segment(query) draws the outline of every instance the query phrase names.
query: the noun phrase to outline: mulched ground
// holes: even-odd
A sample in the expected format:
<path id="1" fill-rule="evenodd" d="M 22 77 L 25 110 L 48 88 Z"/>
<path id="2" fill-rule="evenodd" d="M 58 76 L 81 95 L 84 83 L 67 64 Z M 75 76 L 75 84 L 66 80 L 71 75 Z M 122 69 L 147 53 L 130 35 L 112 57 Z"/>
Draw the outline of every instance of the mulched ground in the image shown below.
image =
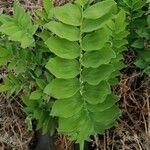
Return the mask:
<path id="1" fill-rule="evenodd" d="M 17 97 L 12 97 L 8 99 L 7 100 L 6 95 L 2 94 L 0 94 L 0 150 L 29 150 L 30 148 L 30 144 L 32 140 L 34 133 L 35 132 L 29 132 L 25 123 L 25 115 L 23 112 L 23 107 L 19 101 Z"/>
<path id="2" fill-rule="evenodd" d="M 94 136 L 90 144 L 91 149 L 98 150 L 150 150 L 150 88 L 150 79 L 134 66 L 132 62 L 136 56 L 132 51 L 125 54 L 127 67 L 122 71 L 122 75 L 120 78 L 120 84 L 113 88 L 114 93 L 120 96 L 119 106 L 121 110 L 122 115 L 118 121 L 116 127 L 106 131 L 105 135 L 101 136 Z M 29 132 L 25 123 L 25 115 L 23 111 L 23 107 L 18 97 L 14 97 L 8 98 L 2 93 L 0 96 L 0 150 L 34 150 L 35 140 L 36 142 L 35 136 L 36 132 Z M 59 146 L 59 150 L 72 150 L 72 142 L 68 140 L 66 136 L 62 135 L 55 135 L 55 144 Z M 20 1 L 24 7 L 32 12 L 32 8 L 41 8 L 41 0 L 20 0 Z M 0 0 L 0 12 L 11 13 L 12 9 L 13 0 Z M 0 72 L 0 76 L 5 75 L 5 69 L 1 67 Z M 55 3 L 60 4 L 64 3 L 64 1 L 55 1 Z"/>

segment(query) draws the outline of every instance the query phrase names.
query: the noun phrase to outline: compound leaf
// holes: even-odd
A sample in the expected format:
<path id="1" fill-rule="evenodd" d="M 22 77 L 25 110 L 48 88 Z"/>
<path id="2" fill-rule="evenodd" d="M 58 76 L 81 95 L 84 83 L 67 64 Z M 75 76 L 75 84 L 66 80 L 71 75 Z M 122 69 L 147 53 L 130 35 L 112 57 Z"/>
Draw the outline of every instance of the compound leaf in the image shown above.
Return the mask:
<path id="1" fill-rule="evenodd" d="M 30 15 L 27 13 L 25 11 L 22 7 L 16 4 L 14 6 L 13 16 L 11 19 L 10 17 L 6 17 L 6 15 L 1 15 L 0 18 L 2 18 L 2 25 L 0 27 L 0 32 L 2 32 L 4 34 L 8 35 L 9 39 L 11 40 L 20 42 L 22 47 L 24 48 L 28 47 L 33 44 L 34 40 L 33 35 L 37 29 L 37 26 L 33 25 L 32 22 Z"/>

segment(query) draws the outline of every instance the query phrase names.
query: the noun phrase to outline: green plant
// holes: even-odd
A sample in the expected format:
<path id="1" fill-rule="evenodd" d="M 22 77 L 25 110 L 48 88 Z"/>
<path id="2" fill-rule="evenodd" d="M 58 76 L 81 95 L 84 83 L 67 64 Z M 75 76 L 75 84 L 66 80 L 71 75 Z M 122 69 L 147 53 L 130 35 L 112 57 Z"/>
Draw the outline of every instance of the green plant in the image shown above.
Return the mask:
<path id="1" fill-rule="evenodd" d="M 137 54 L 137 58 L 135 62 L 135 65 L 143 70 L 143 72 L 150 76 L 150 53 L 149 49 L 150 45 L 150 23 L 149 18 L 150 20 L 149 13 L 150 2 L 146 0 L 121 0 L 120 3 L 121 7 L 124 8 L 128 15 L 128 21 L 129 23 L 128 28 L 130 31 L 130 35 L 128 36 L 129 46 L 130 47 L 135 50 Z"/>
<path id="2" fill-rule="evenodd" d="M 134 22 L 136 25 L 136 23 L 140 25 L 135 29 L 136 31 L 137 37 L 136 35 L 135 40 L 131 46 L 135 49 L 136 49 L 136 50 L 138 54 L 138 56 L 135 62 L 135 65 L 143 70 L 143 72 L 147 74 L 150 78 L 150 20 L 149 13 L 148 11 L 144 11 L 147 13 L 143 14 L 146 16 L 141 16 L 143 17 L 139 18 L 139 20 Z M 146 3 L 145 6 L 147 6 Z"/>
<path id="3" fill-rule="evenodd" d="M 54 58 L 50 58 L 46 66 L 46 67 L 56 78 L 46 86 L 45 92 L 49 95 L 57 99 L 52 108 L 51 115 L 58 117 L 58 132 L 65 133 L 73 140 L 80 144 L 80 148 L 83 149 L 84 141 L 89 139 L 89 136 L 98 133 L 103 134 L 105 130 L 113 126 L 120 113 L 118 108 L 115 104 L 118 99 L 111 91 L 110 86 L 118 74 L 118 71 L 123 67 L 123 63 L 119 60 L 123 59 L 121 54 L 123 47 L 127 42 L 124 38 L 129 34 L 125 29 L 126 25 L 125 20 L 125 12 L 122 10 L 118 11 L 115 2 L 111 0 L 107 0 L 91 5 L 89 3 L 84 3 L 81 1 L 77 1 L 73 4 L 70 3 L 63 6 L 53 8 L 53 20 L 43 26 L 54 34 L 49 38 L 45 42 L 51 52 L 55 54 Z"/>
<path id="4" fill-rule="evenodd" d="M 84 149 L 84 141 L 89 139 L 90 135 L 99 134 L 103 134 L 105 130 L 113 126 L 120 114 L 119 108 L 116 104 L 118 97 L 111 92 L 111 85 L 117 84 L 118 82 L 116 77 L 120 75 L 119 70 L 124 67 L 122 53 L 127 42 L 126 37 L 129 34 L 126 30 L 126 16 L 124 11 L 117 8 L 117 4 L 112 0 L 106 0 L 95 3 L 88 1 L 77 0 L 73 3 L 69 3 L 62 6 L 53 7 L 49 1 L 45 1 L 45 9 L 37 12 L 40 17 L 35 23 L 38 24 L 40 31 L 35 32 L 38 26 L 33 24 L 30 18 L 20 6 L 16 5 L 14 7 L 14 13 L 13 17 L 5 15 L 1 15 L 2 20 L 1 22 L 0 31 L 8 36 L 9 40 L 16 41 L 21 43 L 22 48 L 15 42 L 7 41 L 16 47 L 15 51 L 20 52 L 18 56 L 15 60 L 19 61 L 23 61 L 23 66 L 19 67 L 19 72 L 15 65 L 8 73 L 7 79 L 10 81 L 10 73 L 20 82 L 12 85 L 20 85 L 16 93 L 23 90 L 22 99 L 27 106 L 25 110 L 28 114 L 27 121 L 31 130 L 32 128 L 32 117 L 38 120 L 37 129 L 42 128 L 44 132 L 48 132 L 56 127 L 59 132 L 66 134 L 73 140 L 80 144 L 80 149 Z M 2 87 L 6 86 L 6 89 L 0 91 L 10 91 L 9 87 L 6 83 L 2 85 L 1 84 L 0 89 L 5 89 Z M 8 57 L 8 61 L 2 64 L 9 68 L 10 57 Z M 1 58 L 7 57 L 7 47 L 6 45 L 2 47 L 5 49 L 5 54 Z M 19 38 L 22 32 L 26 35 L 23 39 Z M 16 30 L 13 30 L 9 25 L 13 23 Z M 22 19 L 16 21 L 13 19 L 18 17 Z M 15 52 L 11 55 L 16 57 Z M 30 29 L 27 27 L 28 21 Z M 26 86 L 22 86 L 25 81 Z M 22 75 L 22 79 L 18 77 Z M 25 24 L 27 26 L 21 26 Z"/>
<path id="5" fill-rule="evenodd" d="M 13 16 L 6 15 L 2 14 L 0 16 L 0 30 L 3 34 L 0 35 L 0 66 L 4 66 L 8 72 L 4 78 L 3 76 L 3 81 L 0 86 L 0 92 L 6 92 L 7 97 L 15 96 L 19 94 L 20 97 L 24 103 L 27 107 L 24 109 L 27 114 L 27 118 L 26 120 L 30 129 L 32 129 L 32 120 L 35 119 L 37 120 L 37 129 L 41 129 L 45 132 L 49 132 L 52 128 L 52 127 L 55 122 L 49 114 L 51 110 L 51 108 L 53 101 L 50 101 L 50 97 L 43 93 L 44 86 L 46 86 L 46 82 L 50 82 L 52 78 L 48 71 L 44 67 L 48 59 L 51 55 L 49 51 L 38 36 L 40 36 L 38 32 L 36 32 L 37 36 L 31 32 L 32 28 L 35 31 L 39 25 L 32 25 L 32 20 L 28 13 L 26 13 L 24 9 L 15 3 L 13 11 Z"/>

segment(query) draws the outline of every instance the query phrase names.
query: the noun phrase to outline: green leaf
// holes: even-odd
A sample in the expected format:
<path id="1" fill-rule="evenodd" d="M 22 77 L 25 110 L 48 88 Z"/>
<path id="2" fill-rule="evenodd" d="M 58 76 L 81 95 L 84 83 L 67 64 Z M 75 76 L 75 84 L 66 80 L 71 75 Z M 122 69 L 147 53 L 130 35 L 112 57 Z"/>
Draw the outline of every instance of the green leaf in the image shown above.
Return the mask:
<path id="1" fill-rule="evenodd" d="M 50 115 L 49 117 L 48 113 L 43 110 L 42 110 L 40 115 L 40 119 L 39 117 L 37 125 L 36 130 L 38 130 L 42 128 L 43 128 L 44 122 L 49 119 Z"/>
<path id="2" fill-rule="evenodd" d="M 19 61 L 16 66 L 16 74 L 24 73 L 26 70 L 26 62 L 24 61 Z"/>
<path id="3" fill-rule="evenodd" d="M 114 69 L 116 69 L 114 71 L 120 70 L 125 67 L 125 65 L 123 61 L 118 61 L 120 62 L 116 62 L 112 64 Z M 115 76 L 117 76 L 116 74 Z M 111 75 L 111 77 L 112 77 L 112 76 Z"/>
<path id="4" fill-rule="evenodd" d="M 35 90 L 37 91 L 33 91 L 30 95 L 30 99 L 33 100 L 37 100 L 41 98 L 42 96 L 42 91 L 40 90 Z"/>
<path id="5" fill-rule="evenodd" d="M 138 11 L 139 9 L 143 9 L 141 8 L 146 5 L 146 0 L 142 0 L 144 1 L 139 1 L 133 5 L 133 11 Z"/>
<path id="6" fill-rule="evenodd" d="M 42 111 L 40 108 L 38 108 L 34 110 L 33 114 L 35 119 L 38 120 L 40 119 Z"/>
<path id="7" fill-rule="evenodd" d="M 99 2 L 86 9 L 83 13 L 83 17 L 85 18 L 92 19 L 97 19 L 103 16 L 110 11 L 113 6 L 117 4 L 112 0 L 104 0 L 106 1 Z"/>
<path id="8" fill-rule="evenodd" d="M 71 97 L 76 94 L 80 87 L 80 85 L 79 80 L 75 78 L 76 79 L 70 79 L 66 80 L 62 79 L 54 79 L 51 83 L 47 85 L 44 91 L 47 94 L 53 97 L 58 99 L 62 99 Z"/>
<path id="9" fill-rule="evenodd" d="M 132 8 L 132 2 L 134 1 L 130 0 L 123 0 L 123 1 L 128 7 Z"/>
<path id="10" fill-rule="evenodd" d="M 116 40 L 120 40 L 127 37 L 129 34 L 129 32 L 125 30 L 125 31 L 120 32 L 116 34 L 114 34 L 114 39 Z"/>
<path id="11" fill-rule="evenodd" d="M 30 116 L 27 116 L 26 120 L 25 118 L 25 123 L 27 124 L 29 132 L 30 130 L 31 132 L 33 128 L 32 123 L 32 119 L 34 119 Z"/>
<path id="12" fill-rule="evenodd" d="M 8 50 L 5 48 L 0 46 L 0 58 L 3 57 L 7 57 L 9 54 L 9 50 Z"/>
<path id="13" fill-rule="evenodd" d="M 113 42 L 113 46 L 116 48 L 120 48 L 129 43 L 128 42 L 126 39 L 122 39 L 120 40 L 114 40 Z"/>
<path id="14" fill-rule="evenodd" d="M 77 58 L 80 54 L 80 48 L 78 43 L 76 42 L 71 42 L 67 40 L 56 37 L 51 37 L 45 42 L 49 49 L 58 56 L 62 58 L 71 59 Z"/>
<path id="15" fill-rule="evenodd" d="M 67 118 L 61 117 L 59 117 L 58 124 L 58 131 L 63 133 L 68 132 L 66 133 L 72 132 L 76 130 L 78 126 L 78 122 L 80 121 L 80 112 L 78 113 L 77 114 L 72 116 L 72 117 Z"/>
<path id="16" fill-rule="evenodd" d="M 82 105 L 83 102 L 82 101 L 81 95 L 78 92 L 77 94 L 70 98 L 64 99 L 60 99 L 56 101 L 53 105 L 51 113 L 52 116 L 55 116 L 67 118 L 72 116 L 76 114 L 81 110 L 83 106 Z"/>
<path id="17" fill-rule="evenodd" d="M 43 90 L 45 88 L 46 84 L 45 80 L 41 79 L 38 79 L 37 77 L 36 82 L 36 83 L 41 90 Z"/>
<path id="18" fill-rule="evenodd" d="M 55 77 L 51 74 L 49 72 L 45 71 L 46 80 L 50 83 L 54 78 Z"/>
<path id="19" fill-rule="evenodd" d="M 106 125 L 110 124 L 111 122 L 117 118 L 118 118 L 118 117 L 120 113 L 119 108 L 118 107 L 114 105 L 114 106 L 106 110 L 101 112 L 91 113 L 91 115 L 92 119 L 96 121 L 97 122 L 99 122 Z"/>
<path id="20" fill-rule="evenodd" d="M 91 134 L 93 134 L 94 130 L 93 123 L 88 115 L 85 111 L 83 111 L 69 118 L 59 118 L 59 125 L 60 125 L 58 130 L 63 133 L 67 132 L 71 139 L 73 140 L 77 139 L 77 142 L 80 143 L 84 140 L 88 140 L 88 139 Z M 67 128 L 68 123 L 69 125 Z"/>
<path id="21" fill-rule="evenodd" d="M 105 26 L 109 20 L 113 18 L 114 16 L 112 11 L 108 11 L 110 12 L 100 18 L 94 20 L 92 19 L 83 19 L 82 28 L 82 32 L 89 32 L 100 29 L 101 28 Z"/>
<path id="22" fill-rule="evenodd" d="M 100 29 L 92 33 L 87 34 L 83 39 L 82 43 L 83 49 L 83 50 L 87 51 L 98 50 L 104 47 L 106 43 L 107 42 L 108 42 L 110 34 L 111 34 L 111 30 L 110 32 L 108 28 L 103 28 L 101 29 Z"/>
<path id="23" fill-rule="evenodd" d="M 12 73 L 10 73 L 8 77 L 9 77 L 11 83 L 17 85 L 21 84 L 20 83 L 20 82 L 16 75 Z"/>
<path id="24" fill-rule="evenodd" d="M 0 56 L 0 66 L 4 65 L 8 65 L 7 64 L 9 60 L 10 59 L 6 57 L 2 57 L 2 59 Z"/>
<path id="25" fill-rule="evenodd" d="M 87 52 L 83 55 L 82 62 L 83 66 L 88 67 L 92 67 L 96 68 L 100 66 L 100 65 L 107 64 L 109 63 L 111 59 L 116 57 L 115 53 L 111 48 L 107 47 L 105 48 L 100 49 L 102 50 L 96 51 Z"/>
<path id="26" fill-rule="evenodd" d="M 84 91 L 83 96 L 86 101 L 91 104 L 95 104 L 101 103 L 104 101 L 105 101 L 107 95 L 111 93 L 110 87 L 108 83 L 105 81 L 101 81 L 103 82 L 99 82 L 101 83 L 95 86 L 89 85 L 90 84 L 85 84 L 85 88 Z"/>
<path id="27" fill-rule="evenodd" d="M 142 58 L 138 58 L 134 63 L 136 66 L 142 69 L 146 68 L 147 64 L 147 62 L 145 62 Z"/>
<path id="28" fill-rule="evenodd" d="M 70 25 L 77 26 L 81 25 L 81 11 L 80 9 L 77 5 L 69 3 L 67 4 L 63 5 L 65 6 L 55 7 L 54 10 L 54 15 L 57 19 L 66 24 Z"/>
<path id="29" fill-rule="evenodd" d="M 19 32 L 18 26 L 16 26 L 15 22 L 8 22 L 6 23 L 1 26 L 0 27 L 0 32 L 5 33 L 3 34 L 9 35 Z M 23 32 L 22 30 L 21 32 Z"/>
<path id="30" fill-rule="evenodd" d="M 118 101 L 118 97 L 117 96 L 113 94 L 109 94 L 108 96 L 107 94 L 106 100 L 105 98 L 104 102 L 97 104 L 94 105 L 90 104 L 87 105 L 88 110 L 92 112 L 101 112 L 106 110 L 110 108 Z"/>
<path id="31" fill-rule="evenodd" d="M 11 16 L 3 14 L 0 14 L 0 22 L 3 24 L 8 22 L 12 22 L 13 20 L 13 18 Z"/>
<path id="32" fill-rule="evenodd" d="M 80 143 L 82 142 L 80 141 L 89 140 L 90 135 L 94 134 L 94 128 L 93 123 L 90 117 L 85 113 L 85 114 L 81 116 L 78 127 L 77 134 L 78 132 L 77 138 L 77 142 Z"/>
<path id="33" fill-rule="evenodd" d="M 134 19 L 136 19 L 142 17 L 142 16 L 144 13 L 144 11 L 142 10 L 138 10 L 138 12 L 134 13 L 132 17 Z"/>
<path id="34" fill-rule="evenodd" d="M 109 79 L 108 78 L 115 69 L 112 65 L 103 65 L 97 68 L 84 68 L 83 71 L 83 81 L 85 81 L 90 84 L 93 85 L 98 85 L 101 81 L 105 80 Z"/>
<path id="35" fill-rule="evenodd" d="M 2 22 L 3 22 L 1 26 L 0 27 L 0 32 L 2 32 L 4 34 L 8 35 L 9 39 L 9 40 L 16 41 L 20 42 L 22 47 L 24 48 L 28 47 L 32 45 L 34 41 L 33 35 L 37 29 L 37 26 L 34 26 L 32 23 L 32 21 L 30 15 L 27 13 L 25 11 L 22 7 L 16 4 L 14 6 L 13 16 L 11 20 L 10 17 L 2 16 Z"/>
<path id="36" fill-rule="evenodd" d="M 82 7 L 88 3 L 90 1 L 86 0 L 75 0 L 75 3 L 81 5 Z"/>
<path id="37" fill-rule="evenodd" d="M 0 84 L 0 92 L 5 92 L 9 90 L 10 88 L 10 86 L 6 84 L 2 85 L 4 84 Z"/>
<path id="38" fill-rule="evenodd" d="M 141 49 L 144 48 L 144 40 L 142 39 L 139 39 L 135 40 L 131 46 L 135 48 Z"/>
<path id="39" fill-rule="evenodd" d="M 43 134 L 45 134 L 49 133 L 49 132 L 51 129 L 53 125 L 54 121 L 49 115 L 45 120 L 42 126 L 42 130 Z"/>
<path id="40" fill-rule="evenodd" d="M 45 31 L 35 34 L 42 39 L 44 41 L 48 40 L 48 39 L 51 35 L 49 31 Z"/>
<path id="41" fill-rule="evenodd" d="M 59 37 L 64 38 L 70 41 L 78 41 L 80 37 L 80 33 L 79 28 L 78 28 L 68 25 L 67 25 L 60 22 L 52 21 L 48 23 L 44 26 L 52 32 L 59 36 Z"/>
<path id="42" fill-rule="evenodd" d="M 127 24 L 125 22 L 126 18 L 126 14 L 124 10 L 121 9 L 117 15 L 116 14 L 115 25 L 115 29 L 114 29 L 116 33 L 118 33 L 124 31 L 125 31 L 126 26 Z"/>
<path id="43" fill-rule="evenodd" d="M 39 9 L 35 10 L 36 15 L 41 19 L 36 20 L 36 23 L 40 25 L 44 25 L 45 21 L 47 21 L 47 16 L 48 18 L 46 11 L 40 10 L 42 9 Z"/>
<path id="44" fill-rule="evenodd" d="M 45 10 L 48 15 L 50 11 L 53 7 L 52 0 L 43 0 L 43 5 Z"/>
<path id="45" fill-rule="evenodd" d="M 115 123 L 113 120 L 111 123 L 106 125 L 106 124 L 101 123 L 97 122 L 94 122 L 94 128 L 95 132 L 101 135 L 103 135 L 104 134 L 106 129 L 109 129 L 115 125 Z"/>
<path id="46" fill-rule="evenodd" d="M 38 107 L 38 101 L 33 101 L 29 99 L 29 96 L 22 96 L 21 99 L 26 106 L 32 110 L 32 111 Z"/>
<path id="47" fill-rule="evenodd" d="M 140 28 L 142 29 L 138 29 L 136 32 L 139 36 L 139 37 L 148 39 L 149 41 L 150 37 L 150 29 L 148 28 Z"/>
<path id="48" fill-rule="evenodd" d="M 54 57 L 54 58 L 49 59 L 48 64 L 47 62 L 46 68 L 54 75 L 58 78 L 69 79 L 69 78 L 73 78 L 77 76 L 79 74 L 80 70 L 79 62 L 75 59 L 70 60 L 64 59 L 58 57 Z"/>
<path id="49" fill-rule="evenodd" d="M 27 28 L 28 27 L 32 27 L 32 23 L 31 18 L 29 14 L 25 12 L 24 8 L 17 4 L 15 4 L 13 8 L 13 15 L 14 21 L 16 21 L 23 27 Z"/>
<path id="50" fill-rule="evenodd" d="M 116 78 L 116 75 L 115 78 L 110 78 L 108 81 L 111 86 L 118 85 L 119 84 L 119 80 L 120 79 Z M 120 75 L 122 74 L 119 72 L 119 75 L 117 73 L 118 77 Z"/>
<path id="51" fill-rule="evenodd" d="M 142 59 L 148 63 L 150 62 L 150 51 L 148 50 L 142 50 L 144 51 L 139 51 L 138 53 L 138 57 Z"/>

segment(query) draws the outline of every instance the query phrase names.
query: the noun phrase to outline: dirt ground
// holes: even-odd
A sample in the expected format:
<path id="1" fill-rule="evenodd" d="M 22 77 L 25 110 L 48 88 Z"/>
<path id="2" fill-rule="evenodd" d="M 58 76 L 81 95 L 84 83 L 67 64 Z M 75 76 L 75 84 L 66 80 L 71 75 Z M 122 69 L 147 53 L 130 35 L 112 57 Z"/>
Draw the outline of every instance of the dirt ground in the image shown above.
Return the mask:
<path id="1" fill-rule="evenodd" d="M 150 79 L 138 69 L 132 63 L 135 57 L 133 53 L 128 52 L 125 56 L 127 66 L 122 72 L 119 85 L 111 89 L 120 97 L 119 106 L 122 114 L 117 123 L 115 127 L 111 129 L 106 131 L 105 135 L 101 136 L 96 135 L 93 137 L 90 145 L 91 149 L 98 150 L 150 150 Z M 12 97 L 8 99 L 4 93 L 0 93 L 0 150 L 34 150 L 35 140 L 36 142 L 35 136 L 36 132 L 28 131 L 27 127 L 25 123 L 25 115 L 23 111 L 23 106 L 18 97 Z M 55 144 L 60 146 L 62 150 L 67 150 L 71 149 L 73 142 L 69 141 L 66 136 L 62 135 L 56 135 L 56 140 Z M 32 12 L 32 7 L 41 7 L 41 0 L 20 0 L 23 6 Z M 10 13 L 12 9 L 13 0 L 0 0 L 0 12 Z M 5 73 L 5 69 L 0 68 L 0 76 L 3 76 Z M 58 4 L 62 4 L 62 1 L 54 1 Z"/>

